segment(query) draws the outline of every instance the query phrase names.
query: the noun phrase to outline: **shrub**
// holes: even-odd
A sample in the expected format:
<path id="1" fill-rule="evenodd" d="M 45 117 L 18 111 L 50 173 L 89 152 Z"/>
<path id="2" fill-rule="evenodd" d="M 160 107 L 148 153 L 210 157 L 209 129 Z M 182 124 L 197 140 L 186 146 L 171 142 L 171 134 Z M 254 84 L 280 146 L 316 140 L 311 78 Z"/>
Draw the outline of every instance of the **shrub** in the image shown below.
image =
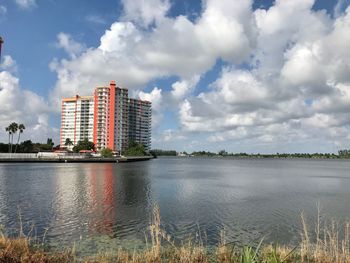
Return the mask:
<path id="1" fill-rule="evenodd" d="M 113 152 L 112 150 L 108 148 L 105 148 L 101 150 L 101 156 L 105 158 L 112 158 L 113 156 Z"/>

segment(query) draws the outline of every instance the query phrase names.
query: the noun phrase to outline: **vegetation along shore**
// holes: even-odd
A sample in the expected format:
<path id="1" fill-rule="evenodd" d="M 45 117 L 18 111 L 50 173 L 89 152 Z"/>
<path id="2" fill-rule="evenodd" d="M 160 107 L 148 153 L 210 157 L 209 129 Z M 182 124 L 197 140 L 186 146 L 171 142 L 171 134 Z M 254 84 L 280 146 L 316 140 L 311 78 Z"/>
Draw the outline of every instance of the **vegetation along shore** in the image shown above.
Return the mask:
<path id="1" fill-rule="evenodd" d="M 321 223 L 319 219 L 314 230 L 309 229 L 305 217 L 301 214 L 302 233 L 300 233 L 300 243 L 296 246 L 288 246 L 269 244 L 265 244 L 262 239 L 260 243 L 256 246 L 235 246 L 234 244 L 226 242 L 224 232 L 221 233 L 221 241 L 215 248 L 208 248 L 201 242 L 184 241 L 179 244 L 174 242 L 172 238 L 162 229 L 161 225 L 159 208 L 156 206 L 153 210 L 153 217 L 149 225 L 148 232 L 146 236 L 146 247 L 142 250 L 126 250 L 122 247 L 114 251 L 96 253 L 96 255 L 85 257 L 80 257 L 76 255 L 74 248 L 60 251 L 49 251 L 44 244 L 35 241 L 38 240 L 21 234 L 16 238 L 9 238 L 4 234 L 0 234 L 0 263 L 13 263 L 22 262 L 26 263 L 43 262 L 51 263 L 52 262 L 123 262 L 138 263 L 177 262 L 190 263 L 194 262 L 201 263 L 211 262 L 226 263 L 280 263 L 284 262 L 335 263 L 345 263 L 350 262 L 350 223 L 345 223 L 343 229 L 339 229 L 337 224 L 333 221 L 321 227 Z"/>
<path id="2" fill-rule="evenodd" d="M 154 149 L 149 152 L 154 156 L 170 156 L 193 157 L 224 157 L 247 158 L 303 158 L 326 159 L 350 159 L 350 150 L 339 150 L 338 154 L 332 153 L 277 153 L 273 154 L 255 153 L 243 153 L 245 152 L 237 153 L 231 153 L 224 150 L 220 150 L 219 152 L 201 151 L 195 151 L 191 153 L 187 153 L 186 151 L 182 152 L 178 152 L 174 150 L 168 150 Z"/>

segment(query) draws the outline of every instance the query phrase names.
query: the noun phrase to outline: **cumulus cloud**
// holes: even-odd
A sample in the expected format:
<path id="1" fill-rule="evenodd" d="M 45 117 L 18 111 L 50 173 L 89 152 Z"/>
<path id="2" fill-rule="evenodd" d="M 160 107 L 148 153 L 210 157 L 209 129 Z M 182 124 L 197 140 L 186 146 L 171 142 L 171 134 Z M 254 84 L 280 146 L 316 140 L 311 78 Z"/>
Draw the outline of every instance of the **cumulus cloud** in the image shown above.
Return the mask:
<path id="1" fill-rule="evenodd" d="M 170 7 L 170 0 L 154 0 L 140 1 L 126 0 L 122 0 L 123 5 L 125 14 L 124 15 L 124 19 L 133 21 L 147 27 L 153 23 L 157 23 L 161 22 L 166 15 Z"/>
<path id="2" fill-rule="evenodd" d="M 62 32 L 58 34 L 57 38 L 58 42 L 56 44 L 57 47 L 60 48 L 64 49 L 69 55 L 72 59 L 76 58 L 77 55 L 79 55 L 86 49 L 84 45 L 75 41 L 69 34 L 63 33 Z"/>
<path id="3" fill-rule="evenodd" d="M 179 114 L 182 128 L 190 132 L 204 132 L 215 133 L 207 138 L 211 142 L 218 142 L 234 140 L 245 140 L 282 145 L 292 140 L 299 142 L 316 138 L 341 145 L 349 144 L 349 129 L 350 119 L 347 115 L 350 103 L 349 98 L 350 83 L 349 78 L 350 53 L 346 46 L 350 32 L 349 24 L 350 18 L 349 6 L 344 14 L 333 20 L 323 11 L 317 12 L 312 10 L 313 1 L 286 1 L 276 1 L 274 6 L 267 10 L 258 9 L 254 13 L 257 23 L 258 36 L 257 43 L 251 62 L 251 70 L 241 70 L 234 67 L 223 69 L 220 78 L 213 83 L 210 91 L 202 93 L 195 98 L 186 99 L 180 107 Z"/>
<path id="4" fill-rule="evenodd" d="M 152 102 L 152 106 L 154 110 L 155 109 L 159 110 L 161 105 L 162 96 L 161 89 L 160 89 L 157 87 L 156 87 L 149 93 L 148 93 L 141 91 L 139 92 L 138 97 L 142 100 L 144 100 Z"/>
<path id="5" fill-rule="evenodd" d="M 6 54 L 3 58 L 3 60 L 1 64 L 0 65 L 0 69 L 6 70 L 12 72 L 16 72 L 17 70 L 17 65 L 15 61 L 13 60 L 11 56 L 7 55 Z"/>
<path id="6" fill-rule="evenodd" d="M 200 80 L 200 76 L 198 75 L 196 75 L 189 79 L 185 79 L 180 81 L 178 81 L 172 84 L 172 89 L 171 93 L 173 97 L 177 100 L 181 99 L 187 95 L 192 90 L 193 90 L 199 81 Z"/>
<path id="7" fill-rule="evenodd" d="M 246 0 L 234 1 L 225 0 L 225 5 L 219 4 L 213 0 L 206 1 L 203 13 L 197 21 L 193 22 L 184 16 L 170 18 L 166 16 L 169 1 L 152 0 L 135 4 L 134 1 L 124 1 L 124 21 L 118 21 L 112 24 L 102 37 L 98 48 L 89 48 L 79 56 L 68 60 L 54 61 L 51 68 L 58 74 L 58 80 L 54 92 L 56 98 L 76 93 L 90 93 L 95 85 L 104 83 L 111 79 L 117 79 L 120 85 L 133 89 L 144 88 L 147 83 L 154 79 L 175 75 L 186 81 L 192 81 L 195 75 L 201 76 L 214 65 L 218 58 L 232 62 L 240 63 L 248 59 L 251 51 L 255 44 L 255 25 L 251 9 L 251 1 Z M 153 30 L 145 30 L 137 21 L 136 17 L 141 18 L 146 24 L 161 20 L 161 23 L 155 23 Z M 175 96 L 182 95 L 184 89 L 175 84 Z M 162 7 L 160 11 L 153 8 L 156 3 Z M 236 13 L 234 17 L 228 10 Z M 149 15 L 148 11 L 152 11 Z"/>
<path id="8" fill-rule="evenodd" d="M 149 93 L 148 93 L 141 91 L 138 94 L 139 99 L 148 101 L 152 102 L 152 124 L 153 128 L 156 128 L 159 124 L 161 120 L 163 115 L 162 112 L 162 90 L 156 87 Z"/>
<path id="9" fill-rule="evenodd" d="M 33 8 L 37 6 L 36 1 L 37 0 L 15 0 L 15 2 L 18 6 L 19 7 L 22 9 L 29 9 Z"/>
<path id="10" fill-rule="evenodd" d="M 1 141 L 6 141 L 7 137 L 4 127 L 6 127 L 12 122 L 22 123 L 26 126 L 26 130 L 23 136 L 23 139 L 30 139 L 34 141 L 41 141 L 45 138 L 49 137 L 58 138 L 58 130 L 49 126 L 49 115 L 50 111 L 49 107 L 44 99 L 33 92 L 20 87 L 18 78 L 14 74 L 7 71 L 0 71 L 0 109 L 1 113 L 0 118 L 0 127 L 2 127 L 0 134 Z"/>
<path id="11" fill-rule="evenodd" d="M 343 12 L 346 8 L 347 4 L 347 0 L 338 0 L 334 8 L 334 16 L 337 17 L 341 16 L 343 13 Z"/>
<path id="12" fill-rule="evenodd" d="M 164 143 L 169 142 L 180 141 L 186 139 L 186 136 L 185 136 L 178 131 L 170 129 L 167 129 L 162 132 L 159 137 L 155 139 L 155 143 Z"/>
<path id="13" fill-rule="evenodd" d="M 155 125 L 159 124 L 165 108 L 176 104 L 180 130 L 167 129 L 162 138 L 175 138 L 174 134 L 185 136 L 197 133 L 206 133 L 208 143 L 239 140 L 254 143 L 282 145 L 288 142 L 297 141 L 305 145 L 316 138 L 323 142 L 345 145 L 350 142 L 347 134 L 350 121 L 348 116 L 350 101 L 350 50 L 347 45 L 350 41 L 350 8 L 345 9 L 343 1 L 339 0 L 336 17 L 323 10 L 313 11 L 314 0 L 277 0 L 270 8 L 252 10 L 252 0 L 223 1 L 207 0 L 202 1 L 202 13 L 193 21 L 183 15 L 168 17 L 171 0 L 144 0 L 141 4 L 134 1 L 124 0 L 121 19 L 112 24 L 101 37 L 98 48 L 85 48 L 63 33 L 58 36 L 60 45 L 70 55 L 70 59 L 54 60 L 50 68 L 57 73 L 58 80 L 52 93 L 56 107 L 61 97 L 76 94 L 90 94 L 96 85 L 104 84 L 112 79 L 116 79 L 119 85 L 129 88 L 133 92 L 137 91 L 140 98 L 153 101 Z M 200 80 L 219 60 L 224 64 L 220 76 L 198 95 L 193 96 Z M 170 92 L 157 87 L 148 93 L 142 91 L 150 81 L 175 75 L 179 80 L 173 83 Z"/>

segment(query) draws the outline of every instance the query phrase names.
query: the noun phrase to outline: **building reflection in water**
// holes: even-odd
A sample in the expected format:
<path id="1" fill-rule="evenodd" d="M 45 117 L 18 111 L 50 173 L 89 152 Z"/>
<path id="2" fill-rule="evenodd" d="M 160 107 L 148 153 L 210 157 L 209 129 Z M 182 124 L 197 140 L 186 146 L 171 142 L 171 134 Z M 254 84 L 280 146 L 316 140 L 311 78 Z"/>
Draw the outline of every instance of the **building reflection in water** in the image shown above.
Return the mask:
<path id="1" fill-rule="evenodd" d="M 143 232 L 148 224 L 149 220 L 149 208 L 150 199 L 148 196 L 149 190 L 148 171 L 147 166 L 143 166 L 132 164 L 104 164 L 97 167 L 94 166 L 88 169 L 88 178 L 90 192 L 89 217 L 88 230 L 89 228 L 89 235 L 94 235 L 97 233 L 107 235 L 112 238 L 121 238 L 140 235 L 143 239 Z"/>
<path id="2" fill-rule="evenodd" d="M 150 201 L 149 195 L 150 191 L 149 171 L 151 163 L 145 162 L 138 163 L 114 164 L 100 164 L 96 163 L 82 164 L 49 164 L 45 165 L 33 164 L 25 167 L 11 166 L 2 166 L 0 170 L 0 221 L 7 229 L 16 227 L 19 206 L 24 222 L 34 222 L 38 237 L 45 235 L 46 240 L 55 243 L 59 246 L 65 245 L 69 246 L 74 242 L 87 238 L 93 239 L 97 236 L 105 236 L 118 240 L 132 239 L 136 238 L 144 240 L 144 232 L 149 223 Z"/>
<path id="3" fill-rule="evenodd" d="M 113 164 L 106 164 L 106 166 L 101 169 L 89 169 L 88 173 L 89 181 L 89 185 L 91 190 L 90 197 L 91 197 L 90 210 L 91 218 L 88 226 L 91 233 L 97 232 L 101 234 L 106 234 L 113 237 L 114 232 L 113 228 L 116 220 L 116 206 L 114 198 L 114 189 L 115 185 L 114 172 L 116 172 L 113 168 Z"/>

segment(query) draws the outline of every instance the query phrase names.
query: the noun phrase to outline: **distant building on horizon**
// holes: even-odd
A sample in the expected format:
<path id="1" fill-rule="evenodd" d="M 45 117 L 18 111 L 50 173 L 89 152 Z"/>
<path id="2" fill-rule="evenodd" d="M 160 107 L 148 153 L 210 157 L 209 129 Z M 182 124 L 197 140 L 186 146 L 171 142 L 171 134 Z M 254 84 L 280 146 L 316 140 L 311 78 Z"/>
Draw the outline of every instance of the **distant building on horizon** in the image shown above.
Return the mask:
<path id="1" fill-rule="evenodd" d="M 115 81 L 111 81 L 109 86 L 99 86 L 95 88 L 94 96 L 77 96 L 73 98 L 66 98 L 62 100 L 62 106 L 61 137 L 60 142 L 63 147 L 67 138 L 69 138 L 75 146 L 79 140 L 87 139 L 94 142 L 96 151 L 99 151 L 105 148 L 109 148 L 120 154 L 127 149 L 130 141 L 134 141 L 145 146 L 146 151 L 149 151 L 151 147 L 151 123 L 152 111 L 151 102 L 135 99 L 128 98 L 128 89 L 117 87 Z"/>

